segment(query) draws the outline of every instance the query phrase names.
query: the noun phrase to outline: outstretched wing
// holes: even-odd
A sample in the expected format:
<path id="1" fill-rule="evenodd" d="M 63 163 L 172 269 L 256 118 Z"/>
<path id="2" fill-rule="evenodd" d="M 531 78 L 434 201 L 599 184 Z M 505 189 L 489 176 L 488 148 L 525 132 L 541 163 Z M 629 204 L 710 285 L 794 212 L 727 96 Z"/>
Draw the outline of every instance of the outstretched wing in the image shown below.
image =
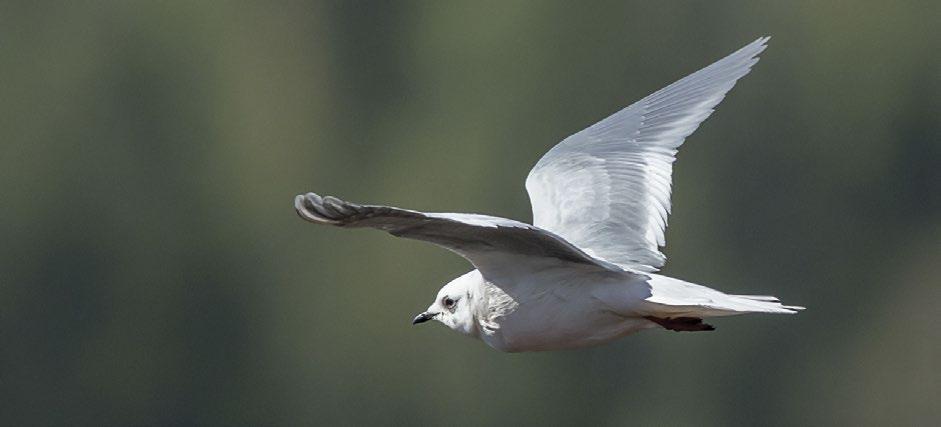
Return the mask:
<path id="1" fill-rule="evenodd" d="M 592 257 L 555 234 L 531 225 L 503 218 L 473 214 L 439 213 L 427 213 L 387 206 L 361 205 L 328 196 L 322 197 L 312 192 L 295 197 L 295 208 L 299 216 L 310 222 L 345 227 L 366 227 L 384 230 L 395 236 L 427 241 L 448 249 L 466 258 L 486 276 L 524 274 L 534 269 L 543 268 L 548 264 L 575 264 L 591 268 L 620 271 L 618 267 Z"/>
<path id="2" fill-rule="evenodd" d="M 756 56 L 765 49 L 768 37 L 759 39 L 736 52 L 658 91 L 562 141 L 543 156 L 529 174 L 525 184 L 532 203 L 534 225 L 556 233 L 593 256 L 634 270 L 655 271 L 665 263 L 666 258 L 657 247 L 665 245 L 664 234 L 670 209 L 671 177 L 672 167 L 678 147 L 710 114 L 739 78 L 743 77 L 758 60 Z"/>

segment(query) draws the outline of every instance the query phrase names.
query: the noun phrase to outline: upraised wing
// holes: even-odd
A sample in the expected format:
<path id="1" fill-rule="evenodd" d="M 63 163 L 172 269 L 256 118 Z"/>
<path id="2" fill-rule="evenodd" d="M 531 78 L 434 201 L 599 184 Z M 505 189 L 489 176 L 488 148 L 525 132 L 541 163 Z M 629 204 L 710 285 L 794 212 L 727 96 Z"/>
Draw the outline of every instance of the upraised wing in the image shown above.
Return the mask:
<path id="1" fill-rule="evenodd" d="M 380 229 L 396 236 L 431 242 L 454 252 L 469 260 L 485 276 L 525 274 L 534 269 L 544 268 L 547 264 L 572 264 L 590 268 L 619 271 L 619 267 L 592 257 L 555 234 L 531 225 L 503 218 L 473 214 L 441 213 L 427 213 L 386 206 L 360 205 L 328 196 L 322 197 L 312 192 L 295 197 L 295 208 L 299 216 L 310 222 L 345 227 L 366 227 Z"/>
<path id="2" fill-rule="evenodd" d="M 658 249 L 665 244 L 664 234 L 670 209 L 672 167 L 678 147 L 710 114 L 739 78 L 743 77 L 758 60 L 756 56 L 766 48 L 767 37 L 763 37 L 722 59 L 658 91 L 562 141 L 543 156 L 530 172 L 525 184 L 532 203 L 534 225 L 557 234 L 593 256 L 635 270 L 654 272 L 665 263 L 666 257 Z"/>

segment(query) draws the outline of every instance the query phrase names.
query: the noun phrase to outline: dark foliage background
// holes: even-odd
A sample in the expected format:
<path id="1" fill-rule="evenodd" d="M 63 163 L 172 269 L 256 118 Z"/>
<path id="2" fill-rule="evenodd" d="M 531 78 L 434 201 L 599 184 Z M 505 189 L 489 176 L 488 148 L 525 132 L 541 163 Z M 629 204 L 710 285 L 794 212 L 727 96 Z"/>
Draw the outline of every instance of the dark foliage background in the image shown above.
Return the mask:
<path id="1" fill-rule="evenodd" d="M 678 425 L 927 425 L 939 418 L 941 335 L 936 325 L 941 301 L 941 43 L 941 2 L 875 1 L 607 2 L 184 2 L 180 1 L 4 2 L 0 11 L 0 417 L 5 425 L 301 425 L 318 423 L 487 425 L 521 423 Z M 501 354 L 438 326 L 411 328 L 410 317 L 429 304 L 439 286 L 469 268 L 463 260 L 437 248 L 372 233 L 316 228 L 294 217 L 291 197 L 305 190 L 425 210 L 482 212 L 525 220 L 531 217 L 522 182 L 531 165 L 556 141 L 765 34 L 774 36 L 762 60 L 682 149 L 677 167 L 665 273 L 737 293 L 771 294 L 810 308 L 799 316 L 753 316 L 716 321 L 718 331 L 708 334 L 645 333 L 600 348 L 544 354 Z"/>

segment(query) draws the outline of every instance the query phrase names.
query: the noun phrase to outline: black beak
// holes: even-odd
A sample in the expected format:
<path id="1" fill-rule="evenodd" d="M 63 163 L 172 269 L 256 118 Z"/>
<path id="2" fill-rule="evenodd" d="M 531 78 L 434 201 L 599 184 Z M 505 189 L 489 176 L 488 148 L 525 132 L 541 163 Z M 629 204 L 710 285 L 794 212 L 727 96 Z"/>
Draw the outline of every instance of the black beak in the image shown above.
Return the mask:
<path id="1" fill-rule="evenodd" d="M 440 313 L 435 313 L 423 312 L 418 315 L 413 319 L 412 323 L 413 325 L 423 323 L 428 321 L 432 319 Z"/>

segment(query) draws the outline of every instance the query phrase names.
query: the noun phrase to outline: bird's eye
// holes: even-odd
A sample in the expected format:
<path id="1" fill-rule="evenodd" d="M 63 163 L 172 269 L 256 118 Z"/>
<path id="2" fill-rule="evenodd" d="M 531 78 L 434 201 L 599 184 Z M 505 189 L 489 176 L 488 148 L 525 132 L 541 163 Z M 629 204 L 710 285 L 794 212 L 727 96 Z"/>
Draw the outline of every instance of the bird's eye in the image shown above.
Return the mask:
<path id="1" fill-rule="evenodd" d="M 446 297 L 443 301 L 443 303 L 445 307 L 450 309 L 451 308 L 454 306 L 455 302 L 452 298 L 448 297 Z"/>

